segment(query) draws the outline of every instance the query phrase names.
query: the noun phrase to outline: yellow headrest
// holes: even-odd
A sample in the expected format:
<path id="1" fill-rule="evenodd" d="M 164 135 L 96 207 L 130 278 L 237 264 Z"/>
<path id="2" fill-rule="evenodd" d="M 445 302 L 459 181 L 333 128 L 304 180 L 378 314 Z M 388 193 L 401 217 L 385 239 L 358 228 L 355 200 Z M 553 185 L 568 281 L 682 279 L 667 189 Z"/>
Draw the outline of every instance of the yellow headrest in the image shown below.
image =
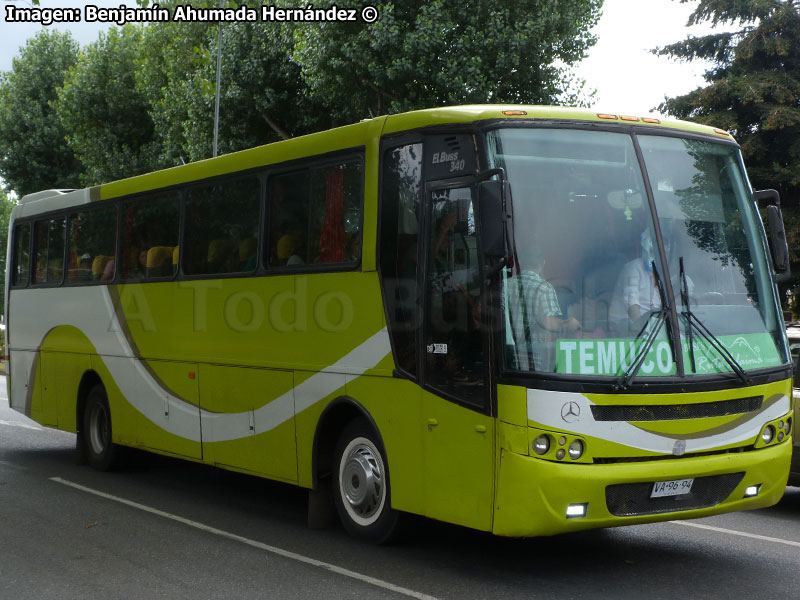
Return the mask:
<path id="1" fill-rule="evenodd" d="M 91 271 L 93 275 L 101 276 L 103 274 L 105 267 L 109 260 L 113 259 L 113 256 L 97 255 L 94 259 L 92 263 Z"/>
<path id="2" fill-rule="evenodd" d="M 285 260 L 289 258 L 294 252 L 296 245 L 296 238 L 292 235 L 286 234 L 279 239 L 276 250 L 278 259 Z"/>
<path id="3" fill-rule="evenodd" d="M 210 241 L 208 248 L 207 260 L 210 262 L 220 262 L 224 261 L 226 257 L 225 255 L 228 251 L 230 247 L 230 241 L 226 239 L 218 239 Z"/>
<path id="4" fill-rule="evenodd" d="M 255 255 L 257 248 L 257 238 L 246 238 L 239 241 L 239 256 L 240 260 L 245 260 L 250 257 Z"/>
<path id="5" fill-rule="evenodd" d="M 146 267 L 149 268 L 154 268 L 163 265 L 167 260 L 171 259 L 174 247 L 166 246 L 155 246 L 150 248 L 147 254 Z"/>

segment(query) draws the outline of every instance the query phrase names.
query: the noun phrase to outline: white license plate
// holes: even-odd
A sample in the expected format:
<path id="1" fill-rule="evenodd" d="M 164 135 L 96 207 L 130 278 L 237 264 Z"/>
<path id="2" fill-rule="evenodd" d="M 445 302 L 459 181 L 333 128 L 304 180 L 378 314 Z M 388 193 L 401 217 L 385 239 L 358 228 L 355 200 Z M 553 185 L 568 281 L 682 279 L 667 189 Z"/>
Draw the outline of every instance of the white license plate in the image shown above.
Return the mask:
<path id="1" fill-rule="evenodd" d="M 694 479 L 692 478 L 686 479 L 655 482 L 652 489 L 650 498 L 684 495 L 690 493 Z"/>

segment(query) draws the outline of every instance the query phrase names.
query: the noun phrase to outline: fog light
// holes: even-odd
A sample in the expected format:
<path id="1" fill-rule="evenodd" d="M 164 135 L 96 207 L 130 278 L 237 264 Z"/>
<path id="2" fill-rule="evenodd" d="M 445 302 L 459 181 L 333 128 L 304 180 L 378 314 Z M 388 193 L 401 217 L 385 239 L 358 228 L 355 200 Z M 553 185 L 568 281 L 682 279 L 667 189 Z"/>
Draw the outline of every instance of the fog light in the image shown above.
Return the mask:
<path id="1" fill-rule="evenodd" d="M 744 493 L 744 498 L 748 498 L 752 497 L 757 496 L 760 490 L 761 484 L 757 484 L 759 485 L 755 485 L 747 487 Z"/>
<path id="2" fill-rule="evenodd" d="M 777 440 L 778 442 L 782 442 L 784 438 L 784 433 L 783 431 L 779 431 L 777 436 Z"/>
<path id="3" fill-rule="evenodd" d="M 769 444 L 773 441 L 775 434 L 775 430 L 772 425 L 768 425 L 762 432 L 762 440 L 765 444 Z"/>
<path id="4" fill-rule="evenodd" d="M 565 456 L 566 454 L 564 449 L 559 449 L 556 453 L 556 457 L 558 460 L 562 460 Z"/>
<path id="5" fill-rule="evenodd" d="M 579 459 L 582 455 L 584 451 L 583 443 L 579 440 L 576 439 L 571 442 L 569 446 L 568 452 L 571 459 L 575 460 Z"/>
<path id="6" fill-rule="evenodd" d="M 534 441 L 532 445 L 534 452 L 538 455 L 542 455 L 548 452 L 550 445 L 550 438 L 546 435 L 542 434 L 537 437 Z"/>
<path id="7" fill-rule="evenodd" d="M 588 503 L 584 503 L 580 504 L 569 504 L 565 515 L 568 519 L 573 518 L 581 518 L 586 516 L 588 508 Z"/>

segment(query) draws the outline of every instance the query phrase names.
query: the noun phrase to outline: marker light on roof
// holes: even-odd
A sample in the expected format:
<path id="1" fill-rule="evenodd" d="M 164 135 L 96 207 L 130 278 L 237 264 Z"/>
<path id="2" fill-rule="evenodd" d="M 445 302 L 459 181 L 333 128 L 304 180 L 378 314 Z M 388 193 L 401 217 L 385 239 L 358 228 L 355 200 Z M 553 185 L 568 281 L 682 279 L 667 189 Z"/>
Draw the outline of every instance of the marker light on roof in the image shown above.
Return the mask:
<path id="1" fill-rule="evenodd" d="M 660 120 L 655 118 L 652 118 L 646 117 L 641 119 L 643 123 L 656 124 L 660 124 Z"/>
<path id="2" fill-rule="evenodd" d="M 521 110 L 504 110 L 506 111 L 502 111 L 502 114 L 506 116 L 523 116 L 527 115 L 527 111 Z"/>
<path id="3" fill-rule="evenodd" d="M 718 129 L 714 129 L 714 132 L 721 135 L 730 136 L 730 133 L 724 130 Z"/>
<path id="4" fill-rule="evenodd" d="M 639 117 L 633 116 L 627 116 L 621 115 L 620 118 L 621 120 L 626 121 L 638 122 L 640 120 Z"/>
<path id="5" fill-rule="evenodd" d="M 617 115 L 602 113 L 598 113 L 597 115 L 599 119 L 617 120 L 619 120 L 618 119 Z"/>

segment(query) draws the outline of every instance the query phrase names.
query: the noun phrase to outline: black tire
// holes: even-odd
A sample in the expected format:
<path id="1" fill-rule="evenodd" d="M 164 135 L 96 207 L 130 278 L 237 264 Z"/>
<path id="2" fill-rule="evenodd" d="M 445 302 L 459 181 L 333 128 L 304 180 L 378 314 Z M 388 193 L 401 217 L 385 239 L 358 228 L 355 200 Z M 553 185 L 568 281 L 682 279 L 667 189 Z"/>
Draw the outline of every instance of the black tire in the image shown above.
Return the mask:
<path id="1" fill-rule="evenodd" d="M 353 537 L 380 544 L 391 541 L 397 531 L 399 513 L 391 508 L 391 491 L 387 460 L 380 439 L 372 427 L 363 418 L 350 423 L 343 431 L 337 444 L 331 469 L 334 500 L 339 517 L 346 531 Z"/>
<path id="2" fill-rule="evenodd" d="M 105 390 L 102 385 L 97 384 L 88 393 L 83 415 L 83 429 L 81 434 L 84 444 L 84 450 L 87 462 L 91 467 L 103 471 L 109 471 L 119 466 L 122 453 L 120 448 L 112 442 L 112 428 L 111 415 Z"/>

